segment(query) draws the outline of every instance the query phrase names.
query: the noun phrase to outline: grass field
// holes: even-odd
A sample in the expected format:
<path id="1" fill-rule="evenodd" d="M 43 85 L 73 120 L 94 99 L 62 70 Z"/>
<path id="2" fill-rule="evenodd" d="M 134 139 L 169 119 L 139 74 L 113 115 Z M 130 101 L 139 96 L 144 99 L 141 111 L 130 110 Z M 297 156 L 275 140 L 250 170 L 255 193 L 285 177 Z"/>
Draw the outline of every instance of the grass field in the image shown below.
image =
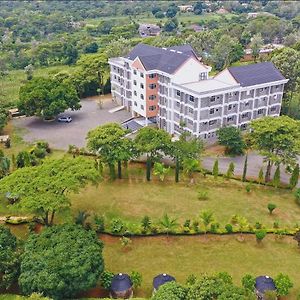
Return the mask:
<path id="1" fill-rule="evenodd" d="M 216 221 L 221 223 L 223 226 L 231 220 L 232 215 L 236 214 L 247 218 L 251 225 L 258 221 L 271 228 L 275 220 L 279 221 L 280 227 L 291 227 L 300 222 L 300 207 L 295 203 L 293 195 L 289 190 L 275 189 L 276 188 L 253 185 L 250 193 L 247 193 L 245 188 L 246 184 L 238 181 L 230 181 L 220 178 L 216 182 L 210 177 L 205 178 L 199 177 L 195 186 L 188 186 L 187 181 L 175 184 L 172 177 L 163 183 L 157 181 L 148 183 L 143 181 L 141 175 L 138 179 L 134 179 L 116 181 L 112 183 L 107 181 L 100 183 L 98 187 L 91 186 L 87 188 L 80 193 L 72 196 L 72 209 L 74 213 L 80 210 L 86 210 L 91 213 L 104 214 L 107 220 L 118 217 L 131 222 L 139 223 L 142 217 L 147 215 L 155 221 L 158 221 L 165 212 L 170 216 L 177 218 L 178 222 L 182 223 L 187 219 L 192 219 L 199 218 L 199 212 L 205 209 L 211 210 L 214 214 Z M 207 191 L 209 199 L 204 201 L 198 200 L 198 191 Z M 270 217 L 268 212 L 267 205 L 270 201 L 278 206 Z M 145 171 L 141 168 L 141 172 Z"/>
<path id="2" fill-rule="evenodd" d="M 105 267 L 113 272 L 131 272 L 132 270 L 139 271 L 143 276 L 143 282 L 142 287 L 135 295 L 149 297 L 151 293 L 152 280 L 155 275 L 166 272 L 175 276 L 178 281 L 184 283 L 188 275 L 193 274 L 210 273 L 226 271 L 232 275 L 235 283 L 240 285 L 241 278 L 246 274 L 249 273 L 255 276 L 264 275 L 276 276 L 280 272 L 288 274 L 294 283 L 294 288 L 290 296 L 284 299 L 295 299 L 300 291 L 300 275 L 299 271 L 300 265 L 300 253 L 296 243 L 292 238 L 286 237 L 280 241 L 276 241 L 273 236 L 268 236 L 259 246 L 255 241 L 255 237 L 251 236 L 245 236 L 244 241 L 239 241 L 236 236 L 212 236 L 211 235 L 198 237 L 180 237 L 134 238 L 129 249 L 122 249 L 119 239 L 103 236 L 102 238 L 105 244 L 104 251 Z"/>
<path id="3" fill-rule="evenodd" d="M 26 75 L 24 70 L 14 70 L 9 72 L 7 76 L 1 79 L 0 84 L 0 103 L 5 103 L 9 102 L 9 103 L 13 102 L 14 103 L 18 100 L 19 88 L 25 83 L 26 79 Z M 55 66 L 51 67 L 36 69 L 34 70 L 33 75 L 35 77 L 45 77 L 49 76 L 54 75 L 62 71 L 64 71 L 72 73 L 77 67 L 63 66 Z"/>

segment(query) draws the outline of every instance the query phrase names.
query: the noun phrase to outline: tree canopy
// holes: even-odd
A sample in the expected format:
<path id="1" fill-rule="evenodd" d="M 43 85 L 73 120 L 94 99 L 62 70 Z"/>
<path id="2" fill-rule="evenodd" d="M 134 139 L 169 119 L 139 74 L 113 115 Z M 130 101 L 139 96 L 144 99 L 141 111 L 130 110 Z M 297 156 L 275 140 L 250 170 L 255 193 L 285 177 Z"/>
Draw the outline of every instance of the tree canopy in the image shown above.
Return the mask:
<path id="1" fill-rule="evenodd" d="M 30 294 L 34 292 L 38 292 L 55 299 L 60 299 L 73 297 L 80 291 L 88 289 L 95 286 L 104 268 L 104 264 L 102 254 L 103 244 L 98 238 L 95 232 L 86 230 L 82 227 L 77 225 L 57 225 L 43 230 L 39 235 L 33 234 L 29 237 L 25 244 L 25 249 L 22 256 L 21 269 L 21 274 L 19 278 L 19 282 L 21 289 L 24 294 Z"/>
<path id="2" fill-rule="evenodd" d="M 10 175 L 3 178 L 0 182 L 0 192 L 3 193 L 9 192 L 20 197 L 20 201 L 14 205 L 25 211 L 32 213 L 42 218 L 46 225 L 53 224 L 55 212 L 70 208 L 70 203 L 68 193 L 73 192 L 77 192 L 89 182 L 96 183 L 100 178 L 99 173 L 95 168 L 92 160 L 79 157 L 74 159 L 70 158 L 64 158 L 56 160 L 52 159 L 46 159 L 42 165 L 31 167 L 26 167 L 17 170 Z"/>
<path id="3" fill-rule="evenodd" d="M 26 83 L 25 85 L 20 88 L 19 98 L 20 98 L 18 105 L 19 110 L 29 116 L 37 115 L 46 119 L 50 119 L 70 108 L 73 110 L 77 110 L 81 107 L 79 98 L 75 88 L 73 85 L 56 79 L 48 78 L 34 78 Z"/>
<path id="4" fill-rule="evenodd" d="M 226 147 L 225 151 L 229 154 L 238 155 L 243 154 L 245 147 L 245 143 L 243 140 L 240 129 L 237 128 L 232 126 L 227 126 L 229 127 L 223 127 L 217 130 L 218 141 L 220 145 L 222 145 Z"/>

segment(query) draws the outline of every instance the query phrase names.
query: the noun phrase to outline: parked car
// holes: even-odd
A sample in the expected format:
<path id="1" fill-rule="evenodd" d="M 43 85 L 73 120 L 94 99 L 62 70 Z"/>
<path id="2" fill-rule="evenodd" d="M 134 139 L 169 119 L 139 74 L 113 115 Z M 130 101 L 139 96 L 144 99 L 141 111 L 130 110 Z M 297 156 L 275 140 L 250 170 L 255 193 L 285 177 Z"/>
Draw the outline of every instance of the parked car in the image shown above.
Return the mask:
<path id="1" fill-rule="evenodd" d="M 69 123 L 73 120 L 72 119 L 70 116 L 62 116 L 58 118 L 58 122 L 62 122 Z"/>

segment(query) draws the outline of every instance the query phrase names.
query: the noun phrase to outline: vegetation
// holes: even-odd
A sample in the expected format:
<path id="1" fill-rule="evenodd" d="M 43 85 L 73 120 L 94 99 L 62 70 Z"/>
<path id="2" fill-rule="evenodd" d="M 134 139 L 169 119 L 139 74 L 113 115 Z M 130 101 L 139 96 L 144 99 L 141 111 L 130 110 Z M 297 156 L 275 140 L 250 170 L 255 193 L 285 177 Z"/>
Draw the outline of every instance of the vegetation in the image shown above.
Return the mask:
<path id="1" fill-rule="evenodd" d="M 104 265 L 102 255 L 103 243 L 99 241 L 96 235 L 93 231 L 85 231 L 82 227 L 74 225 L 57 225 L 46 229 L 38 235 L 32 234 L 26 242 L 21 264 L 21 274 L 19 278 L 19 283 L 23 293 L 28 294 L 35 292 L 43 293 L 43 295 L 57 299 L 73 297 L 80 291 L 88 289 L 95 286 L 103 270 Z"/>
<path id="2" fill-rule="evenodd" d="M 230 126 L 228 127 L 223 127 L 221 128 L 217 131 L 218 139 L 219 144 L 225 146 L 225 151 L 227 154 L 238 155 L 243 154 L 245 148 L 245 144 L 242 137 L 241 133 L 239 129 L 235 127 Z"/>

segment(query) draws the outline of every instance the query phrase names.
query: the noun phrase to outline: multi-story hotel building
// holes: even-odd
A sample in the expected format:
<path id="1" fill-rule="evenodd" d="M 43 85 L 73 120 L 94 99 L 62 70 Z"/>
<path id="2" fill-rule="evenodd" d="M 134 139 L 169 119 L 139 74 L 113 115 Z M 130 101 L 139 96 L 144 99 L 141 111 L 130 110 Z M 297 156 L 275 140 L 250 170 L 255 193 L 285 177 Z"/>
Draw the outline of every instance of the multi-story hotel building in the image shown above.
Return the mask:
<path id="1" fill-rule="evenodd" d="M 184 130 L 188 131 L 195 136 L 208 140 L 213 139 L 218 128 L 230 125 L 245 129 L 250 121 L 265 116 L 279 116 L 281 107 L 284 85 L 287 81 L 271 62 L 265 62 L 244 66 L 227 68 L 213 77 L 208 76 L 212 68 L 203 64 L 198 58 L 194 50 L 188 45 L 178 46 L 167 48 L 159 48 L 142 44 L 138 44 L 126 57 L 113 58 L 109 60 L 111 71 L 111 86 L 113 99 L 130 111 L 134 117 L 138 117 L 157 122 L 158 126 L 171 134 L 178 135 Z"/>

